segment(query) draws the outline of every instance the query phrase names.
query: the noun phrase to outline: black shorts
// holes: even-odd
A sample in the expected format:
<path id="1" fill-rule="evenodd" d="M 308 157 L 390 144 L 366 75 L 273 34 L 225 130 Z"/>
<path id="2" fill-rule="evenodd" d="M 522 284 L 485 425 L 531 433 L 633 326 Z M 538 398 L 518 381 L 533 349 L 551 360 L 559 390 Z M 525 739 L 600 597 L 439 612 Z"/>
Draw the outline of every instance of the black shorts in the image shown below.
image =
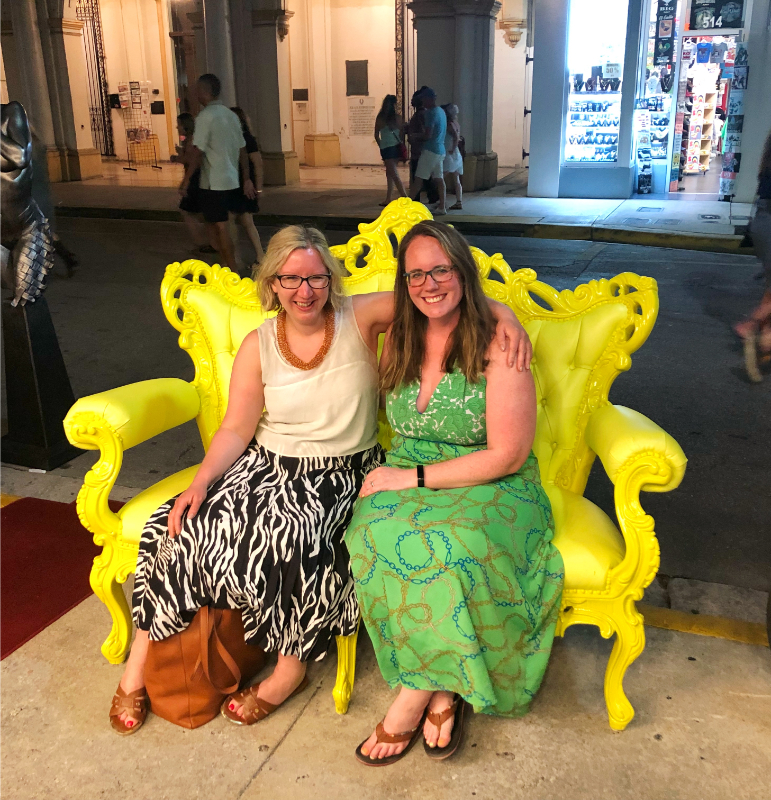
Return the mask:
<path id="1" fill-rule="evenodd" d="M 200 203 L 200 170 L 198 170 L 191 176 L 186 194 L 181 200 L 179 207 L 182 210 L 191 213 L 196 214 L 201 212 Z"/>
<path id="2" fill-rule="evenodd" d="M 228 218 L 228 212 L 232 210 L 235 204 L 236 200 L 235 196 L 241 193 L 241 189 L 221 190 L 200 189 L 198 197 L 199 205 L 205 221 L 209 223 L 227 222 Z"/>
<path id="3" fill-rule="evenodd" d="M 382 157 L 383 161 L 390 160 L 400 160 L 402 152 L 401 149 L 401 145 L 394 145 L 392 146 L 380 149 L 381 159 Z"/>

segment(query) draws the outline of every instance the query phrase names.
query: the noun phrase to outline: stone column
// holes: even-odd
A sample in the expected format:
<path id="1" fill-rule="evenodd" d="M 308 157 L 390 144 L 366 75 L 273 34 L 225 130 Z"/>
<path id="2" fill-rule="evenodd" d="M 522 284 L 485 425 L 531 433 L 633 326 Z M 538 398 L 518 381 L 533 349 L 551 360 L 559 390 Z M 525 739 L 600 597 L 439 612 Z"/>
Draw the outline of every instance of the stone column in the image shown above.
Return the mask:
<path id="1" fill-rule="evenodd" d="M 284 11 L 279 0 L 253 0 L 249 3 L 234 0 L 231 6 L 233 53 L 238 102 L 250 117 L 262 151 L 264 181 L 265 185 L 284 185 L 299 183 L 299 158 L 292 148 L 292 120 L 288 28 L 291 12 Z"/>
<path id="2" fill-rule="evenodd" d="M 494 26 L 500 3 L 495 0 L 413 0 L 409 5 L 414 15 L 414 23 L 417 33 L 417 85 L 429 85 L 436 91 L 439 105 L 452 102 L 458 105 L 461 128 L 466 144 L 463 185 L 467 191 L 491 188 L 497 181 L 497 154 L 492 151 Z"/>
<path id="3" fill-rule="evenodd" d="M 35 134 L 47 149 L 49 177 L 53 181 L 60 181 L 62 176 L 60 152 L 57 146 L 45 67 L 35 0 L 18 0 L 10 4 L 11 26 L 7 26 L 8 19 L 3 21 L 3 47 L 10 100 L 19 100 L 24 105 Z"/>
<path id="4" fill-rule="evenodd" d="M 55 112 L 61 125 L 64 153 L 62 175 L 64 180 L 81 180 L 103 174 L 101 153 L 95 148 L 91 132 L 89 102 L 88 76 L 83 38 L 84 23 L 75 17 L 75 6 L 60 3 L 53 11 L 59 16 L 52 16 L 47 20 L 53 67 L 53 75 L 57 88 Z"/>
<path id="5" fill-rule="evenodd" d="M 231 28 L 231 8 L 229 0 L 203 0 L 204 23 L 206 44 L 206 58 L 208 71 L 216 75 L 221 80 L 221 91 L 220 98 L 224 105 L 231 106 L 236 105 L 236 90 L 233 58 Z"/>
<path id="6" fill-rule="evenodd" d="M 329 166 L 341 164 L 341 156 L 339 138 L 333 131 L 333 108 L 330 0 L 306 0 L 307 12 L 308 58 L 310 78 L 310 122 L 311 132 L 305 136 L 305 153 L 308 166 Z"/>

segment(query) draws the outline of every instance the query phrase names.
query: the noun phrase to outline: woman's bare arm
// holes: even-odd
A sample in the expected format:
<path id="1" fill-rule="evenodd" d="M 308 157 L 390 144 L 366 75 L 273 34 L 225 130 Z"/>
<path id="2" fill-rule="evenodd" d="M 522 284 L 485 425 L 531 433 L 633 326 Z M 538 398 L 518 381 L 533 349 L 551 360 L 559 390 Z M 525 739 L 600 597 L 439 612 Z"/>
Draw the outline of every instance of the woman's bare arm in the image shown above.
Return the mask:
<path id="1" fill-rule="evenodd" d="M 262 381 L 258 334 L 256 330 L 245 337 L 235 358 L 230 383 L 228 408 L 221 426 L 215 434 L 204 459 L 190 487 L 179 496 L 169 516 L 168 528 L 170 536 L 174 537 L 181 531 L 183 514 L 187 508 L 187 519 L 196 515 L 209 487 L 243 454 L 253 437 L 264 407 L 264 389 Z"/>
<path id="2" fill-rule="evenodd" d="M 386 331 L 393 321 L 395 312 L 393 292 L 376 292 L 353 296 L 353 309 L 359 329 L 365 341 L 373 352 L 377 352 L 378 336 Z M 516 364 L 520 372 L 529 369 L 532 353 L 532 345 L 526 332 L 514 313 L 508 306 L 492 299 L 486 298 L 497 323 L 496 340 L 502 352 L 506 352 L 510 366 Z"/>

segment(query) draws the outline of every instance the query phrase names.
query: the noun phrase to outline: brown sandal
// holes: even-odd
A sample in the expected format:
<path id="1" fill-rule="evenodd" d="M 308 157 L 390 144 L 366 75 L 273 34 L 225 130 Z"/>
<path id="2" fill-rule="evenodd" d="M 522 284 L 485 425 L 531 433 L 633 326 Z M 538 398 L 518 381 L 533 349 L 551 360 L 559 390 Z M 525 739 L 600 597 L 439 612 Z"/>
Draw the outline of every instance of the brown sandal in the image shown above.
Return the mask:
<path id="1" fill-rule="evenodd" d="M 113 698 L 109 716 L 111 725 L 118 735 L 126 736 L 137 732 L 144 722 L 148 713 L 149 699 L 144 686 L 130 693 L 125 693 L 119 685 Z M 128 718 L 134 722 L 131 727 L 119 718 L 124 712 L 128 712 Z"/>
<path id="2" fill-rule="evenodd" d="M 240 725 L 251 725 L 263 719 L 272 713 L 284 703 L 273 704 L 256 695 L 261 684 L 257 683 L 245 689 L 226 698 L 221 707 L 221 714 L 232 723 Z M 299 686 L 286 698 L 285 702 L 301 692 L 308 686 L 307 676 L 303 678 Z M 243 715 L 239 715 L 236 711 L 231 711 L 229 705 L 232 700 L 243 705 Z"/>
<path id="3" fill-rule="evenodd" d="M 377 743 L 400 743 L 406 741 L 410 742 L 400 753 L 380 759 L 374 759 L 362 753 L 362 748 L 369 738 L 365 739 L 356 749 L 355 754 L 357 760 L 366 765 L 375 767 L 391 765 L 406 756 L 421 734 L 426 715 L 425 711 L 415 729 L 406 732 L 391 734 L 385 731 L 382 720 L 376 727 L 376 732 Z"/>
<path id="4" fill-rule="evenodd" d="M 459 694 L 456 694 L 452 705 L 438 713 L 428 711 L 426 716 L 429 722 L 441 730 L 442 724 L 455 715 L 454 725 L 449 743 L 443 747 L 436 746 L 432 747 L 424 739 L 424 748 L 426 755 L 435 760 L 443 760 L 454 754 L 458 748 L 462 737 L 465 712 L 468 705 Z"/>

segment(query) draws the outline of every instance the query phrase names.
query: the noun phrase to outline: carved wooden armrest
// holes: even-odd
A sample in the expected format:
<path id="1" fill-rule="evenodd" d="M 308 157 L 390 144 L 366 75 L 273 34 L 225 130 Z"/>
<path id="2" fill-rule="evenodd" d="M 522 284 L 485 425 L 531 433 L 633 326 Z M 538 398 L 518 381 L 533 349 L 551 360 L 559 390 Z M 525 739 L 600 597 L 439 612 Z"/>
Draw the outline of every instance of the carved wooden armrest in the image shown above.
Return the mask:
<path id="1" fill-rule="evenodd" d="M 659 492 L 670 491 L 679 485 L 684 475 L 687 459 L 682 449 L 674 439 L 655 423 L 643 415 L 629 408 L 609 404 L 593 411 L 586 429 L 586 443 L 600 458 L 609 477 L 615 486 L 614 497 L 618 522 L 626 544 L 626 553 L 622 562 L 609 574 L 609 584 L 620 593 L 633 589 L 633 596 L 639 600 L 645 587 L 653 580 L 659 565 L 659 547 L 654 528 L 654 519 L 643 511 L 640 502 L 640 491 Z"/>
<path id="2" fill-rule="evenodd" d="M 100 459 L 87 474 L 77 500 L 77 511 L 82 524 L 93 534 L 96 545 L 105 546 L 109 537 L 115 537 L 121 530 L 120 520 L 108 507 L 108 497 L 120 471 L 124 451 L 161 433 L 195 418 L 200 408 L 200 398 L 195 388 L 183 380 L 170 378 L 139 382 L 82 398 L 73 405 L 63 423 L 68 440 L 78 448 L 90 450 L 100 450 Z"/>

